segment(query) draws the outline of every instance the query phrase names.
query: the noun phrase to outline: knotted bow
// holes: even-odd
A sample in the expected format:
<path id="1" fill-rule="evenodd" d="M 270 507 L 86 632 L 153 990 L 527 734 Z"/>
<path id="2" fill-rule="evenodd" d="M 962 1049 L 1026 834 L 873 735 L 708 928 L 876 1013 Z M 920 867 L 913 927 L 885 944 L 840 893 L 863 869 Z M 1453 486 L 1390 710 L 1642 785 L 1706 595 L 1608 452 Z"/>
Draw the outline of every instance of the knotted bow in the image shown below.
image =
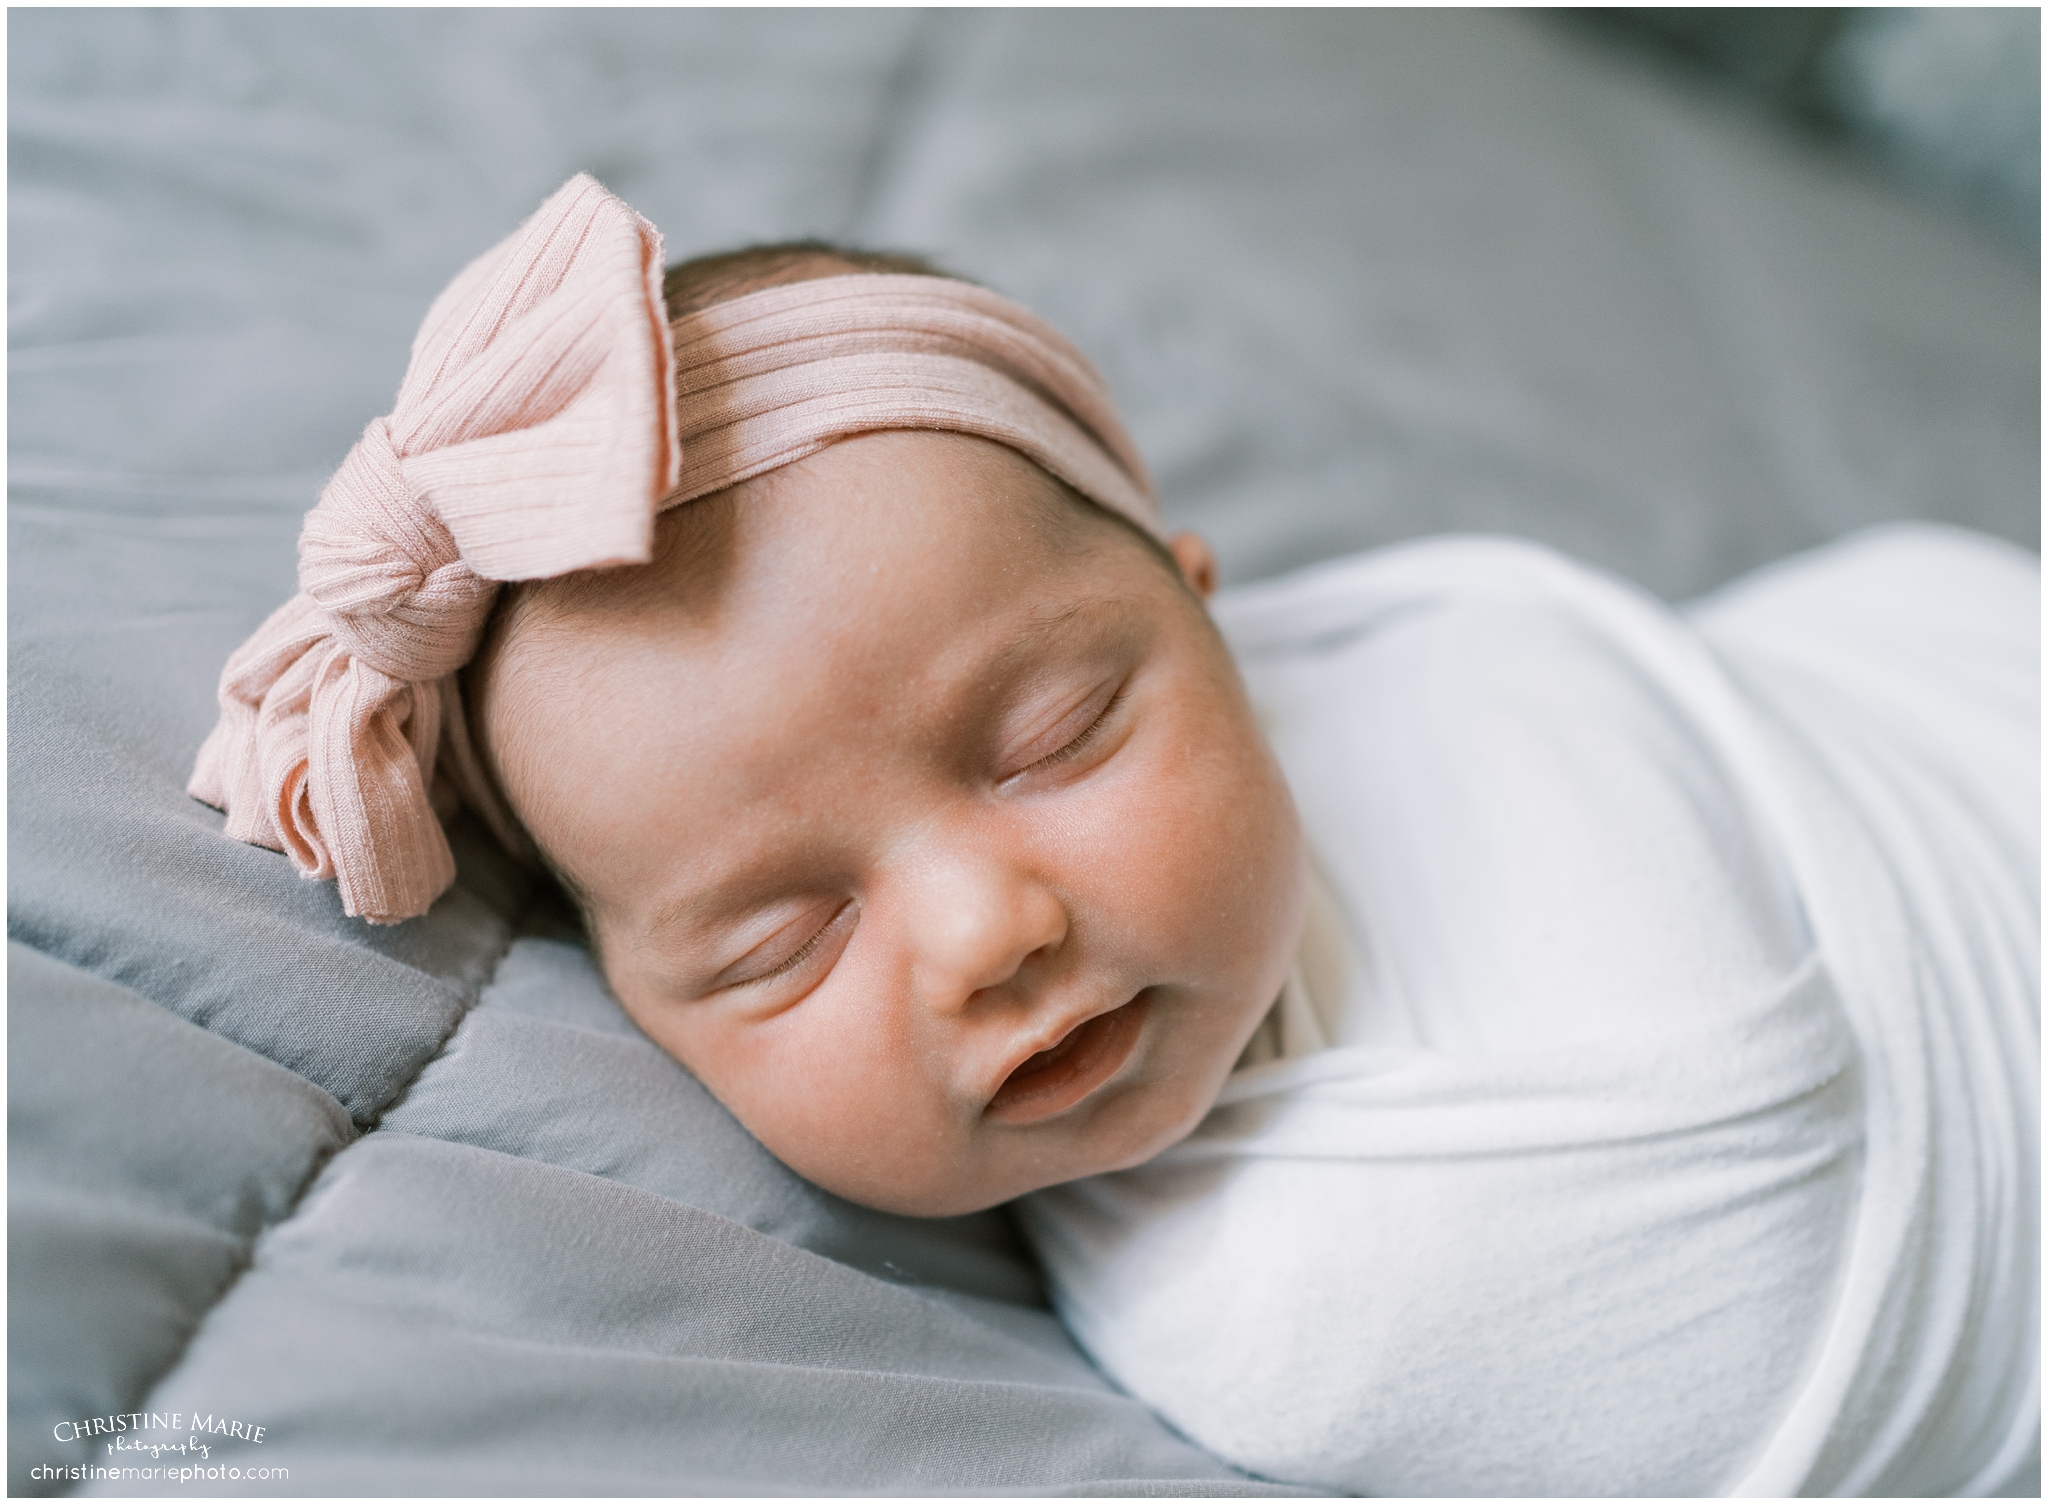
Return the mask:
<path id="1" fill-rule="evenodd" d="M 220 721 L 201 749 L 188 792 L 227 811 L 227 835 L 288 853 L 307 878 L 336 877 L 346 912 L 387 923 L 421 914 L 454 879 L 454 861 L 435 809 L 452 810 L 454 791 L 435 782 L 438 757 L 471 763 L 454 675 L 475 651 L 499 583 L 649 558 L 654 512 L 677 478 L 673 369 L 662 291 L 663 259 L 660 233 L 587 175 L 577 175 L 515 233 L 459 274 L 428 311 L 391 414 L 370 423 L 306 520 L 299 544 L 301 589 L 231 657 L 220 680 Z"/>

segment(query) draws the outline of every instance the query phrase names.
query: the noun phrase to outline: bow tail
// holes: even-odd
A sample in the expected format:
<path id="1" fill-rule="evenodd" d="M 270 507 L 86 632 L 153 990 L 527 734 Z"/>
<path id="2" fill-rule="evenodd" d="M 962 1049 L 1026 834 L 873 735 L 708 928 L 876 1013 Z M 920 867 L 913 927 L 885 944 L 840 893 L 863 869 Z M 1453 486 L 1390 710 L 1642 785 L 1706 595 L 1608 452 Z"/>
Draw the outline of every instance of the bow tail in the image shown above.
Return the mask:
<path id="1" fill-rule="evenodd" d="M 261 802 L 261 785 L 255 759 L 256 709 L 223 696 L 219 720 L 200 747 L 186 791 L 190 796 L 231 814 L 229 824 L 234 825 L 233 812 Z M 231 830 L 232 838 L 274 847 L 276 842 L 266 842 Z"/>
<path id="2" fill-rule="evenodd" d="M 305 653 L 281 674 L 264 697 L 257 719 L 254 748 L 262 799 L 251 803 L 246 819 L 262 836 L 243 835 L 237 825 L 237 811 L 230 809 L 229 834 L 285 852 L 308 880 L 333 877 L 333 867 L 315 826 L 307 803 L 308 723 L 313 686 L 324 660 L 332 654 L 315 650 Z"/>
<path id="3" fill-rule="evenodd" d="M 410 684 L 387 676 L 338 647 L 323 657 L 313 677 L 307 715 L 303 784 L 280 789 L 297 841 L 322 858 L 336 878 L 346 913 L 378 923 L 394 923 L 423 913 L 455 879 L 454 857 L 428 797 L 441 723 L 441 682 Z M 293 850 L 307 876 L 320 876 Z"/>
<path id="4" fill-rule="evenodd" d="M 287 850 L 275 813 L 277 804 L 267 770 L 277 763 L 275 729 L 303 715 L 313 650 L 327 637 L 326 612 L 302 593 L 286 602 L 230 657 L 218 684 L 219 720 L 200 748 L 187 793 L 227 813 L 225 832 L 230 838 L 280 851 Z"/>

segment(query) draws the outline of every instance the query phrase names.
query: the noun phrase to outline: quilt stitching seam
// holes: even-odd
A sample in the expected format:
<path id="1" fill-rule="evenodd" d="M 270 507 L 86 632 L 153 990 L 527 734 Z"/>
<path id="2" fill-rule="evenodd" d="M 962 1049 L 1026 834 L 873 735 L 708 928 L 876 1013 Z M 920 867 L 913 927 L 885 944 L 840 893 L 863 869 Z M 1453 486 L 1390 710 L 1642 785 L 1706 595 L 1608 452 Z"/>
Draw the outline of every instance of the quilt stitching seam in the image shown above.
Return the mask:
<path id="1" fill-rule="evenodd" d="M 372 1119 L 360 1125 L 344 1106 L 349 1135 L 316 1152 L 280 1215 L 264 1222 L 242 1248 L 227 1279 L 199 1312 L 174 1356 L 141 1387 L 138 1410 L 182 1365 L 209 1319 L 257 1262 L 263 1245 L 277 1229 L 294 1220 L 303 1206 L 308 1193 L 338 1157 L 373 1134 L 387 1112 L 405 1098 L 429 1064 L 440 1058 L 470 1012 L 478 1005 L 540 901 L 536 893 L 516 915 L 505 922 L 503 940 L 487 964 L 481 979 L 466 990 L 469 998 L 431 1052 L 426 1053 L 399 1089 L 380 1106 Z"/>

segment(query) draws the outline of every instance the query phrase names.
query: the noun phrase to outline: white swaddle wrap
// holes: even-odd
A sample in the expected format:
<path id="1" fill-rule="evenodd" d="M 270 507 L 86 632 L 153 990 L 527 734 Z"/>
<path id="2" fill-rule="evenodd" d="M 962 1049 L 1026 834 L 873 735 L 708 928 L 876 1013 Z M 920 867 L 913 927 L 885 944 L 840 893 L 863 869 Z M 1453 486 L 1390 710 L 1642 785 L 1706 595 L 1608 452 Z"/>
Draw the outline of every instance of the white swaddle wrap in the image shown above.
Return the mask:
<path id="1" fill-rule="evenodd" d="M 1144 1167 L 1045 1191 L 1022 1204 L 1064 1319 L 1105 1370 L 1199 1443 L 1262 1475 L 1365 1493 L 1979 1493 L 2008 1481 L 2038 1450 L 2038 565 L 2014 549 L 1945 529 L 1874 533 L 1765 573 L 1685 616 L 1530 545 L 1460 538 L 1389 549 L 1235 594 L 1217 608 L 1293 787 L 1320 870 L 1297 978 L 1211 1114 L 1190 1139 Z"/>

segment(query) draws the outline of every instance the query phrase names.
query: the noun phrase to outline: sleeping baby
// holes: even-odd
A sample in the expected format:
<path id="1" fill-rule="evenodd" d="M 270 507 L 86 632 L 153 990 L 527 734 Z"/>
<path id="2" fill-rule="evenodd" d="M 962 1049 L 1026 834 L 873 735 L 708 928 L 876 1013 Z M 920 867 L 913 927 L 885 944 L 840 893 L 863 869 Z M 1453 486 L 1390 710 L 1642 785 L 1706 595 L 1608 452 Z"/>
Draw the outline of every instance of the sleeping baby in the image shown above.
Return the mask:
<path id="1" fill-rule="evenodd" d="M 1369 1493 L 1980 1493 L 2023 1476 L 2038 1447 L 2038 566 L 2014 548 L 1948 529 L 1895 528 L 1780 565 L 1683 614 L 1526 543 L 1453 538 L 1381 550 L 1211 599 L 1216 565 L 1199 538 L 1166 533 L 1144 468 L 1086 359 L 1027 310 L 916 261 L 800 243 L 663 267 L 659 235 L 589 178 L 578 176 L 434 302 L 391 415 L 372 423 L 305 522 L 297 594 L 231 658 L 191 791 L 376 923 L 420 915 L 455 876 L 441 821 L 465 805 L 572 897 L 619 1004 L 785 1163 L 828 1191 L 892 1213 L 948 1216 L 1017 1199 L 1064 1320 L 1104 1370 L 1199 1443 L 1256 1474 Z"/>

